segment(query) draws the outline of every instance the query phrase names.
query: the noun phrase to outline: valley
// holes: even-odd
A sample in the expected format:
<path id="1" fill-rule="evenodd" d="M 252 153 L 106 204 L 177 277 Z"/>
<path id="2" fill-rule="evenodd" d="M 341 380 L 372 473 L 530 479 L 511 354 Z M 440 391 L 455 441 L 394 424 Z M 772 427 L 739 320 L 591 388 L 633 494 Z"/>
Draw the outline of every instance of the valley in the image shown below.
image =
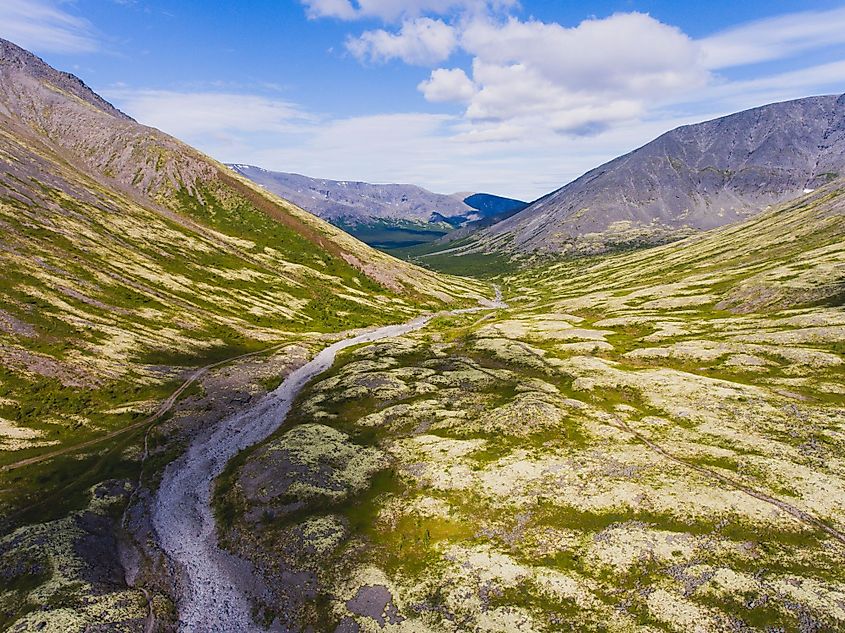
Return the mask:
<path id="1" fill-rule="evenodd" d="M 315 179 L 217 160 L 121 112 L 77 79 L 5 39 L 0 42 L 0 628 L 15 633 L 278 631 L 325 633 L 820 632 L 845 630 L 845 183 L 843 95 L 798 99 L 675 130 L 529 204 L 488 194 L 437 195 L 418 187 Z"/>
<path id="2" fill-rule="evenodd" d="M 328 375 L 305 388 L 288 421 L 265 445 L 237 458 L 218 484 L 226 547 L 251 561 L 278 590 L 265 607 L 289 626 L 314 622 L 319 630 L 530 631 L 799 630 L 837 630 L 842 627 L 843 492 L 842 431 L 845 420 L 841 343 L 845 321 L 835 298 L 842 279 L 826 288 L 821 271 L 842 268 L 842 191 L 840 185 L 739 226 L 651 251 L 554 265 L 503 279 L 508 308 L 492 313 L 438 319 L 423 331 L 347 351 Z M 295 606 L 298 617 L 272 610 L 273 603 Z"/>

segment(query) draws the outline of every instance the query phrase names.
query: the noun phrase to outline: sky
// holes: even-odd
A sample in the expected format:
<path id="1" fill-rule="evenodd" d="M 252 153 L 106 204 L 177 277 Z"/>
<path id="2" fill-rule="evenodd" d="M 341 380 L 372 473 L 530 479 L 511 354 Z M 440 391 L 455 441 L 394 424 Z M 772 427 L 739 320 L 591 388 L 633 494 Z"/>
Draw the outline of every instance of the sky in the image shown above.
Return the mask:
<path id="1" fill-rule="evenodd" d="M 772 102 L 812 95 L 845 92 L 845 1 L 715 0 L 694 3 L 663 0 L 614 0 L 591 2 L 520 0 L 253 0 L 249 2 L 192 0 L 0 0 L 0 36 L 31 50 L 59 69 L 70 71 L 139 122 L 162 129 L 222 161 L 340 180 L 414 183 L 442 193 L 482 191 L 531 200 L 557 188 L 615 156 L 632 150 L 670 129 Z"/>

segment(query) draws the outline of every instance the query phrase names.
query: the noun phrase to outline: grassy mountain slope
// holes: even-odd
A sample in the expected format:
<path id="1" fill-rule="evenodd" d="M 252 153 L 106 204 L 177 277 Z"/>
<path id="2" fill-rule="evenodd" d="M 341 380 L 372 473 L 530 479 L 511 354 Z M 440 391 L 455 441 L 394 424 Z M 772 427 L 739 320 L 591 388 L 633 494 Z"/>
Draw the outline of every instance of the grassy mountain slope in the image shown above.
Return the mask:
<path id="1" fill-rule="evenodd" d="M 833 631 L 845 628 L 845 512 L 840 501 L 845 493 L 845 310 L 845 183 L 838 181 L 810 195 L 739 224 L 651 250 L 563 262 L 500 279 L 511 307 L 495 314 L 446 318 L 419 333 L 353 350 L 302 394 L 290 426 L 231 465 L 218 487 L 220 518 L 230 548 L 253 561 L 273 580 L 276 593 L 266 607 L 285 604 L 283 617 L 324 630 L 374 628 L 382 618 L 400 631 L 809 631 Z M 367 399 L 354 397 L 356 385 L 371 385 Z M 306 579 L 316 596 L 289 579 Z"/>
<path id="2" fill-rule="evenodd" d="M 0 132 L 0 224 L 3 230 L 0 264 L 5 272 L 0 287 L 0 318 L 4 435 L 5 447 L 23 450 L 62 441 L 124 423 L 126 416 L 103 416 L 102 407 L 111 408 L 128 394 L 147 391 L 178 376 L 178 368 L 249 351 L 303 332 L 335 331 L 403 319 L 423 309 L 435 309 L 448 302 L 473 301 L 478 286 L 439 277 L 386 256 L 267 192 L 172 138 L 138 124 L 86 93 L 88 101 L 69 91 L 68 78 L 5 43 L 0 92 L 2 128 Z M 37 440 L 12 439 L 14 434 L 37 435 Z"/>
<path id="3" fill-rule="evenodd" d="M 172 137 L 139 124 L 98 97 L 76 77 L 54 70 L 35 56 L 0 39 L 0 267 L 0 501 L 0 627 L 19 621 L 14 630 L 80 630 L 93 623 L 134 630 L 152 616 L 140 591 L 127 588 L 118 544 L 120 517 L 130 499 L 145 498 L 163 466 L 181 450 L 190 435 L 259 397 L 330 338 L 326 333 L 408 319 L 420 312 L 471 304 L 490 290 L 474 282 L 440 276 L 382 254 L 290 203 L 271 194 Z M 172 588 L 160 587 L 155 609 L 171 609 Z M 209 366 L 252 353 L 258 354 L 214 369 Z M 166 586 L 169 576 L 162 571 L 157 577 Z"/>

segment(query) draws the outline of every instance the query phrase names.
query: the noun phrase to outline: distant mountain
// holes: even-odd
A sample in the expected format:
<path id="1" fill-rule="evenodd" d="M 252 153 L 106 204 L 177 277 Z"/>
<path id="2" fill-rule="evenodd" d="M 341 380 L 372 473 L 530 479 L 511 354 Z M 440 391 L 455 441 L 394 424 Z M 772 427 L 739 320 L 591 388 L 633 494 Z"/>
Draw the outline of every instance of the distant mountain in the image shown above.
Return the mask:
<path id="1" fill-rule="evenodd" d="M 771 104 L 699 124 L 680 127 L 665 134 L 641 148 L 598 167 L 569 184 L 536 201 L 517 214 L 479 233 L 473 243 L 476 250 L 516 252 L 588 253 L 668 241 L 693 233 L 736 222 L 769 206 L 817 188 L 845 171 L 845 96 L 830 95 Z"/>
<path id="2" fill-rule="evenodd" d="M 245 164 L 229 164 L 230 168 L 261 186 L 341 228 L 369 244 L 384 249 L 410 246 L 435 240 L 456 228 L 519 207 L 525 207 L 525 202 L 488 194 L 437 194 L 415 185 L 399 184 L 375 184 L 353 181 L 341 181 L 313 178 L 294 173 L 276 172 Z"/>
<path id="3" fill-rule="evenodd" d="M 522 210 L 529 204 L 520 200 L 482 193 L 475 193 L 464 198 L 464 203 L 479 211 L 485 217 L 490 217 L 499 216 Z"/>

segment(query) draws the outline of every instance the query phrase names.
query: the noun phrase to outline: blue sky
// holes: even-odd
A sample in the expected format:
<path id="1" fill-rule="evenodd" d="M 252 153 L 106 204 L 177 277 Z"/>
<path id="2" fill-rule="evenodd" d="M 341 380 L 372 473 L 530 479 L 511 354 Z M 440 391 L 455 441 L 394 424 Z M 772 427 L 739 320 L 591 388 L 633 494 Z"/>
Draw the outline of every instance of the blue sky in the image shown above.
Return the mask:
<path id="1" fill-rule="evenodd" d="M 227 162 L 240 162 L 327 178 L 416 183 L 443 192 L 480 190 L 531 199 L 558 187 L 604 161 L 635 148 L 670 128 L 778 100 L 845 91 L 845 2 L 729 1 L 686 3 L 672 1 L 543 2 L 528 0 L 299 0 L 216 3 L 196 0 L 1 0 L 0 34 L 44 57 L 51 65 L 73 72 L 139 121 L 162 129 Z"/>

